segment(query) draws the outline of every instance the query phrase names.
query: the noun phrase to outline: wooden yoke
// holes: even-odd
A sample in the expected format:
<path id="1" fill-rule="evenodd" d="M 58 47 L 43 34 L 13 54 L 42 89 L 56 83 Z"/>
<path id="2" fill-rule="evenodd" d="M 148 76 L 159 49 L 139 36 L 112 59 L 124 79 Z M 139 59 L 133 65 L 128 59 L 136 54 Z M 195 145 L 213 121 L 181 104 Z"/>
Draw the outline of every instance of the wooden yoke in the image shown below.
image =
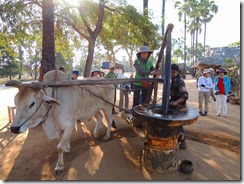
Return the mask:
<path id="1" fill-rule="evenodd" d="M 164 50 L 166 46 L 167 40 L 167 36 L 168 32 L 173 30 L 174 26 L 172 23 L 169 23 L 167 26 L 167 28 L 165 34 L 163 38 L 162 43 L 159 54 L 157 62 L 155 66 L 155 69 L 158 70 L 160 69 L 160 65 L 164 54 Z M 149 89 L 146 100 L 145 101 L 146 104 L 149 104 L 151 99 L 153 88 L 154 90 L 154 98 L 153 103 L 156 103 L 157 94 L 158 84 L 156 83 L 152 83 L 150 87 L 149 88 Z M 153 78 L 156 78 L 157 76 L 158 75 L 153 75 Z"/>

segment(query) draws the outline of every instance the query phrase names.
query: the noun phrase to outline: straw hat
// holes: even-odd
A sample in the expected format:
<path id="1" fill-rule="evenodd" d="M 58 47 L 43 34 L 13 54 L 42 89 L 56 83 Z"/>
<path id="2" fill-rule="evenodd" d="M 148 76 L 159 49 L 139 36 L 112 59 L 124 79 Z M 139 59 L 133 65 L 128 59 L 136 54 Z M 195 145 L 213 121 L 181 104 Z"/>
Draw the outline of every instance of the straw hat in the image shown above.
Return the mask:
<path id="1" fill-rule="evenodd" d="M 207 73 L 210 73 L 210 70 L 208 69 L 204 69 L 203 74 L 203 75 Z"/>

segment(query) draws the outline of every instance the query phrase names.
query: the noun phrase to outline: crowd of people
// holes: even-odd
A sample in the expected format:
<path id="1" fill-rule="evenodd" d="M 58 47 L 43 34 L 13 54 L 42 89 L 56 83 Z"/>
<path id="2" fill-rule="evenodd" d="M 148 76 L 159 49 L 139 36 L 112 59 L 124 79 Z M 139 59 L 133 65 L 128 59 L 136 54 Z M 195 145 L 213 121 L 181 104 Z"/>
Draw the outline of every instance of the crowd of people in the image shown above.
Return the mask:
<path id="1" fill-rule="evenodd" d="M 223 68 L 218 69 L 215 75 L 215 72 L 213 68 L 208 68 L 210 69 L 204 69 L 202 73 L 197 79 L 198 94 L 199 114 L 205 117 L 208 113 L 209 108 L 210 96 L 212 97 L 213 101 L 216 101 L 216 116 L 221 116 L 226 117 L 228 116 L 227 107 L 227 97 L 230 92 L 231 88 L 231 84 L 230 79 L 227 75 L 227 71 Z M 203 105 L 203 100 L 204 102 L 204 108 Z"/>
<path id="2" fill-rule="evenodd" d="M 226 100 L 231 88 L 230 78 L 226 75 L 227 73 L 225 69 L 221 68 L 216 71 L 212 68 L 202 70 L 200 68 L 196 72 L 196 86 L 198 89 L 198 102 L 199 114 L 202 116 L 207 116 L 209 112 L 209 108 L 210 96 L 216 103 L 216 116 L 222 116 L 227 117 L 228 113 Z M 114 105 L 116 102 L 116 89 L 119 89 L 120 93 L 119 104 L 119 111 L 125 110 L 128 114 L 129 106 L 129 94 L 133 93 L 133 99 L 132 108 L 138 105 L 141 105 L 145 103 L 148 94 L 149 88 L 151 84 L 148 82 L 138 82 L 134 83 L 123 83 L 118 85 L 114 83 L 115 89 Z M 178 64 L 171 64 L 171 83 L 169 104 L 169 108 L 175 108 L 181 111 L 186 111 L 187 101 L 189 95 L 187 90 L 183 79 L 180 75 L 180 70 Z M 152 60 L 150 60 L 150 56 L 153 52 L 146 46 L 142 46 L 139 51 L 136 55 L 137 57 L 134 63 L 135 73 L 135 78 L 148 78 L 151 76 L 160 74 L 159 70 L 155 70 Z M 118 78 L 127 78 L 123 71 L 118 76 L 115 72 L 115 67 L 110 65 L 109 71 L 105 76 L 104 72 L 97 70 L 92 70 L 90 77 Z M 183 126 L 182 128 L 182 132 L 178 140 L 180 148 L 186 149 L 186 145 Z M 73 71 L 70 79 L 75 80 L 79 77 L 79 71 Z M 113 107 L 113 114 L 119 114 L 115 109 L 115 104 Z M 64 66 L 59 69 L 65 72 Z M 112 127 L 116 128 L 115 123 Z"/>

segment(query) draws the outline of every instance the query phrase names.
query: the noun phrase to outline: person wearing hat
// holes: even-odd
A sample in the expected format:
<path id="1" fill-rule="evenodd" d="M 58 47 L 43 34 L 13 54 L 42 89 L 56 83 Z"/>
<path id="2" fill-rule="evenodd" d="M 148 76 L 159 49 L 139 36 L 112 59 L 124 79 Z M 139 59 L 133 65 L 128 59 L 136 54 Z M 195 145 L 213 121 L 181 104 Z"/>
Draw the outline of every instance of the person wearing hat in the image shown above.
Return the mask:
<path id="1" fill-rule="evenodd" d="M 209 107 L 210 89 L 213 88 L 213 83 L 211 78 L 210 77 L 210 71 L 208 69 L 204 69 L 203 72 L 203 76 L 199 77 L 198 84 L 198 97 L 199 113 L 200 115 L 205 116 L 208 114 Z M 204 113 L 203 110 L 203 100 L 204 102 Z"/>
<path id="2" fill-rule="evenodd" d="M 172 64 L 171 67 L 171 76 L 172 82 L 171 80 L 170 94 L 170 98 L 169 107 L 172 108 L 176 109 L 182 112 L 185 112 L 186 110 L 186 102 L 189 96 L 188 92 L 185 86 L 185 83 L 183 79 L 180 75 L 180 70 L 178 65 L 176 64 Z M 180 137 L 178 139 L 179 144 L 179 148 L 184 149 L 187 147 L 184 134 L 184 129 L 182 125 L 182 129 Z"/>
<path id="3" fill-rule="evenodd" d="M 105 75 L 106 74 L 102 71 L 100 71 L 98 72 L 100 77 L 104 77 Z"/>
<path id="4" fill-rule="evenodd" d="M 71 80 L 72 79 L 73 80 L 77 80 L 79 75 L 79 71 L 76 71 L 76 70 L 72 72 Z"/>
<path id="5" fill-rule="evenodd" d="M 227 96 L 230 91 L 231 87 L 230 78 L 227 76 L 226 75 L 227 73 L 225 69 L 224 68 L 220 68 L 217 72 L 218 76 L 215 78 L 214 83 L 214 87 L 216 98 L 216 106 L 217 114 L 215 115 L 220 116 L 221 114 L 222 113 L 225 118 L 226 116 L 227 118 L 227 104 L 226 102 Z M 223 111 L 221 112 L 221 109 L 223 109 Z"/>
<path id="6" fill-rule="evenodd" d="M 137 58 L 134 63 L 134 66 L 136 70 L 135 78 L 149 78 L 150 75 L 156 75 L 160 72 L 156 70 L 155 69 L 151 60 L 149 60 L 150 55 L 153 53 L 151 50 L 149 50 L 148 46 L 142 46 L 137 54 Z M 133 89 L 134 93 L 133 100 L 133 107 L 137 105 L 139 105 L 140 98 L 141 96 L 141 102 L 144 104 L 149 90 L 150 84 L 151 83 L 145 82 L 136 82 L 138 83 L 133 83 Z"/>
<path id="7" fill-rule="evenodd" d="M 62 66 L 58 69 L 64 72 L 65 74 L 65 68 Z"/>
<path id="8" fill-rule="evenodd" d="M 109 69 L 110 70 L 109 73 L 108 72 L 106 76 L 105 74 L 105 78 L 117 78 L 117 76 L 115 72 L 115 67 L 114 66 L 110 66 Z M 116 84 L 114 84 L 115 88 L 114 103 L 115 105 L 116 99 L 116 89 L 118 85 Z M 113 107 L 113 112 L 111 113 L 116 114 L 118 114 L 118 112 L 116 112 L 114 106 Z"/>
<path id="9" fill-rule="evenodd" d="M 119 104 L 120 109 L 121 107 L 120 112 L 121 112 L 123 108 L 128 109 L 129 104 L 129 100 L 130 84 L 128 83 L 123 83 L 119 84 L 120 93 Z M 122 69 L 122 73 L 118 75 L 118 78 L 126 79 L 127 78 L 124 73 L 124 69 Z"/>
<path id="10" fill-rule="evenodd" d="M 105 73 L 104 72 L 99 70 L 96 68 L 94 69 L 93 69 L 90 75 L 90 77 L 96 77 L 94 76 L 103 77 L 105 76 Z"/>
<path id="11" fill-rule="evenodd" d="M 97 69 L 95 69 L 91 72 L 90 77 L 100 76 L 99 75 L 99 70 Z"/>

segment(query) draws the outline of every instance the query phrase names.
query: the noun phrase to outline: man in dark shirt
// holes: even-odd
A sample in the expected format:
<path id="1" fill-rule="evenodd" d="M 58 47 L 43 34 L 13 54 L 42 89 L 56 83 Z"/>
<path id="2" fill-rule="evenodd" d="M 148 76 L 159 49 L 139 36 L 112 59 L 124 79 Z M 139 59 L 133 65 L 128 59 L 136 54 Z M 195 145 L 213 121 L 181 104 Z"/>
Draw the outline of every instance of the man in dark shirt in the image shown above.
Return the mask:
<path id="1" fill-rule="evenodd" d="M 169 105 L 174 108 L 182 112 L 186 111 L 186 100 L 187 100 L 189 95 L 186 89 L 184 81 L 181 77 L 179 73 L 179 66 L 175 64 L 172 64 L 171 67 L 171 80 L 172 78 L 171 87 L 171 96 Z M 178 140 L 180 145 L 179 147 L 183 149 L 186 149 L 186 144 L 184 136 L 184 130 L 182 125 L 182 131 L 181 135 Z"/>

